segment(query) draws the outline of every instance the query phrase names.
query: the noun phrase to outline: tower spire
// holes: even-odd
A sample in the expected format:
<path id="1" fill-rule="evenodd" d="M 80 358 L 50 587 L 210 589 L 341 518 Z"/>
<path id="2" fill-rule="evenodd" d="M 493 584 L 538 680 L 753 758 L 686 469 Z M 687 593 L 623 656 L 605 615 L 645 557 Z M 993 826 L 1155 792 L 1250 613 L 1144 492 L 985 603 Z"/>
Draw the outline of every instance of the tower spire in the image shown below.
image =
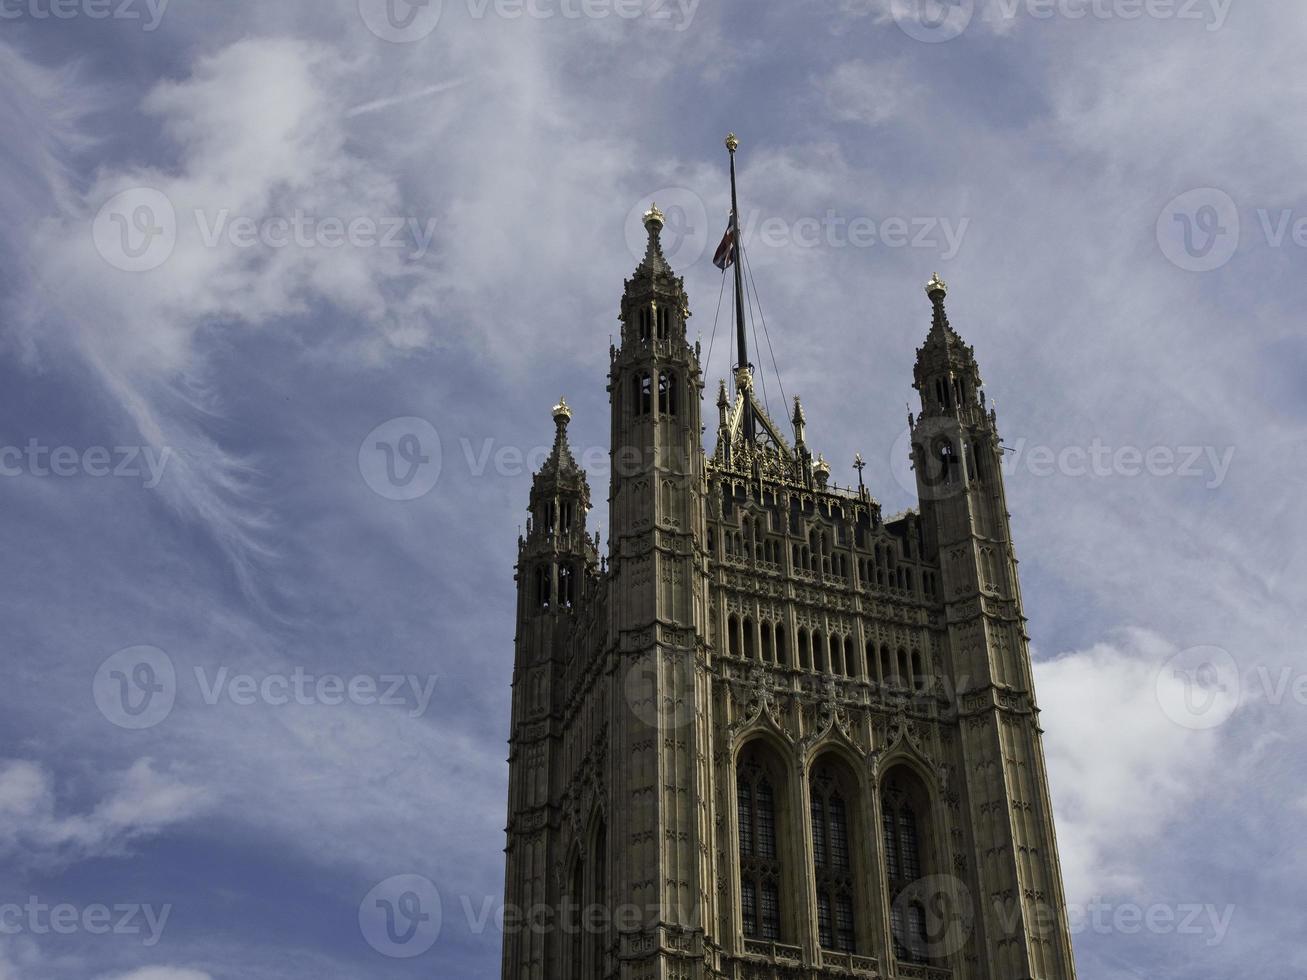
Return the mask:
<path id="1" fill-rule="evenodd" d="M 745 323 L 743 276 L 741 258 L 741 237 L 735 156 L 740 144 L 738 137 L 732 131 L 725 140 L 730 158 L 732 244 L 734 272 L 734 296 L 739 360 L 737 372 L 750 372 L 752 367 L 749 361 L 747 338 Z M 753 442 L 755 429 L 751 396 L 746 395 L 744 401 L 742 427 L 744 439 Z"/>
<path id="2" fill-rule="evenodd" d="M 945 308 L 944 302 L 948 292 L 947 284 L 939 277 L 938 273 L 934 273 L 931 279 L 926 285 L 925 290 L 932 303 L 933 311 L 932 333 L 939 332 L 946 335 L 951 329 Z"/>

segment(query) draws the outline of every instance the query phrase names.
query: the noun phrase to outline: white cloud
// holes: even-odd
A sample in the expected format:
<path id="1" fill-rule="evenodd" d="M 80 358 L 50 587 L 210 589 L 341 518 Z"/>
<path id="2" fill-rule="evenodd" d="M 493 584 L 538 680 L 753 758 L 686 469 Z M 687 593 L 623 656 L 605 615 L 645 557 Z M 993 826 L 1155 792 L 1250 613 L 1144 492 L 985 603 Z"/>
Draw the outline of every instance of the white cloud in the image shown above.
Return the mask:
<path id="1" fill-rule="evenodd" d="M 1200 794 L 1211 792 L 1224 773 L 1218 731 L 1194 731 L 1181 726 L 1165 713 L 1157 698 L 1157 673 L 1177 649 L 1156 634 L 1132 629 L 1109 641 L 1035 665 L 1068 902 L 1081 903 L 1106 895 L 1134 894 L 1141 886 L 1142 853 L 1167 835 L 1171 825 Z"/>
<path id="2" fill-rule="evenodd" d="M 825 98 L 827 109 L 832 118 L 845 122 L 857 122 L 873 127 L 902 116 L 914 106 L 921 91 L 900 62 L 873 63 L 855 60 L 838 64 L 817 83 Z"/>
<path id="3" fill-rule="evenodd" d="M 110 775 L 104 781 L 105 796 L 86 813 L 60 813 L 54 775 L 43 766 L 24 760 L 0 761 L 0 853 L 39 864 L 60 862 L 122 853 L 133 843 L 157 834 L 204 811 L 213 796 L 210 790 L 187 782 L 172 773 L 157 771 L 151 759 L 141 759 L 124 772 Z"/>
<path id="4" fill-rule="evenodd" d="M 103 980 L 213 980 L 209 973 L 196 970 L 165 966 L 163 967 L 150 967 L 129 972 L 115 974 L 103 978 Z"/>

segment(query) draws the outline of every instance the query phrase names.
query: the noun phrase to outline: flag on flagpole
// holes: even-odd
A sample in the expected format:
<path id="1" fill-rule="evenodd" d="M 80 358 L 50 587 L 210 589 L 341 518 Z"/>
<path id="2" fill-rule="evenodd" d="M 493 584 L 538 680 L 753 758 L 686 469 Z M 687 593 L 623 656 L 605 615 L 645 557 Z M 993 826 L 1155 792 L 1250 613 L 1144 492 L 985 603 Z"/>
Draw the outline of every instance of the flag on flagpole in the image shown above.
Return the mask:
<path id="1" fill-rule="evenodd" d="M 731 222 L 713 257 L 713 264 L 724 271 L 731 267 L 734 261 L 735 253 L 735 225 L 733 215 Z"/>

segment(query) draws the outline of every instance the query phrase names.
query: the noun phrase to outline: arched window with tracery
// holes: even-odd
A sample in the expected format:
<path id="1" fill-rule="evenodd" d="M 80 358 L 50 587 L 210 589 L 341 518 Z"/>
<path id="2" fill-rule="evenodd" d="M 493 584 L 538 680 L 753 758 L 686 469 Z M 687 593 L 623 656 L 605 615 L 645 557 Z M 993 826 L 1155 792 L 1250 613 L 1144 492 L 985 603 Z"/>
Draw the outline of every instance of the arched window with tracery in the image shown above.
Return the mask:
<path id="1" fill-rule="evenodd" d="M 638 372 L 633 377 L 633 413 L 637 416 L 649 415 L 652 411 L 652 380 L 650 374 L 646 372 Z"/>
<path id="2" fill-rule="evenodd" d="M 543 609 L 549 609 L 552 599 L 552 580 L 551 569 L 547 566 L 540 566 L 535 569 L 535 584 L 537 605 Z"/>
<path id="3" fill-rule="evenodd" d="M 928 872 L 923 857 L 923 840 L 926 799 L 919 782 L 905 768 L 901 767 L 887 775 L 882 792 L 882 830 L 885 859 L 887 895 L 891 913 L 891 932 L 896 957 L 904 962 L 923 963 L 929 959 L 925 909 L 908 890 Z"/>
<path id="4" fill-rule="evenodd" d="M 659 395 L 659 411 L 661 415 L 674 416 L 678 414 L 678 395 L 676 374 L 663 370 L 659 375 L 658 389 Z"/>
<path id="5" fill-rule="evenodd" d="M 569 609 L 573 607 L 576 601 L 575 576 L 574 566 L 569 563 L 561 563 L 558 568 L 559 600 L 560 607 Z"/>
<path id="6" fill-rule="evenodd" d="M 849 835 L 850 815 L 844 789 L 832 766 L 821 765 L 814 768 L 810 783 L 810 801 L 819 938 L 822 948 L 847 953 L 856 952 L 856 879 Z"/>
<path id="7" fill-rule="evenodd" d="M 737 770 L 737 791 L 741 913 L 744 937 L 778 942 L 781 937 L 781 895 L 782 873 L 779 848 L 777 787 L 753 750 L 742 755 Z"/>
<path id="8" fill-rule="evenodd" d="M 606 910 L 608 906 L 607 849 L 606 825 L 601 821 L 595 830 L 592 844 L 591 877 L 591 887 L 590 900 L 586 903 L 589 908 Z M 610 941 L 607 922 L 592 928 L 592 944 L 588 975 L 599 980 L 609 975 L 607 967 L 607 954 Z"/>

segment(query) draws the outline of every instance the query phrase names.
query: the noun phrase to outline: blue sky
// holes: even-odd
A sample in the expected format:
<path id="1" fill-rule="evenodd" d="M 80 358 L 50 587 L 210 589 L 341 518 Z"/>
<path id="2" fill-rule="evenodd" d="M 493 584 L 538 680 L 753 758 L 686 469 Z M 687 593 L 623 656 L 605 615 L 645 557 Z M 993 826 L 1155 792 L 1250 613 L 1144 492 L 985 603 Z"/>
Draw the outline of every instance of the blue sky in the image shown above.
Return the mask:
<path id="1" fill-rule="evenodd" d="M 1305 673 L 1303 634 L 1304 264 L 1307 254 L 1305 7 L 1259 0 L 955 0 L 822 0 L 809 4 L 718 2 L 589 6 L 443 0 L 396 37 L 374 0 L 126 2 L 2 0 L 0 16 L 0 420 L 5 682 L 0 685 L 0 952 L 0 978 L 196 980 L 497 975 L 502 861 L 515 543 L 530 486 L 529 459 L 553 439 L 549 408 L 565 392 L 578 456 L 590 449 L 596 500 L 604 500 L 607 346 L 650 198 L 668 210 L 698 329 L 709 346 L 721 277 L 708 260 L 728 212 L 723 134 L 737 130 L 751 261 L 787 394 L 804 395 L 809 440 L 847 484 L 855 451 L 887 513 L 913 504 L 901 453 L 914 353 L 930 322 L 922 285 L 934 270 L 949 282 L 952 323 L 974 346 L 1010 452 L 1008 480 L 1081 978 L 1302 978 Z M 432 882 L 444 913 L 422 956 L 392 958 L 358 910 L 378 884 L 406 874 Z M 374 447 L 418 434 L 425 494 L 405 502 Z M 112 706 L 115 672 L 168 692 L 136 717 Z M 296 676 L 354 681 L 353 697 L 315 687 L 296 703 Z M 715 342 L 709 378 L 725 374 L 728 350 Z M 100 935 L 101 907 L 129 924 Z M 40 906 L 72 909 L 58 931 Z"/>

